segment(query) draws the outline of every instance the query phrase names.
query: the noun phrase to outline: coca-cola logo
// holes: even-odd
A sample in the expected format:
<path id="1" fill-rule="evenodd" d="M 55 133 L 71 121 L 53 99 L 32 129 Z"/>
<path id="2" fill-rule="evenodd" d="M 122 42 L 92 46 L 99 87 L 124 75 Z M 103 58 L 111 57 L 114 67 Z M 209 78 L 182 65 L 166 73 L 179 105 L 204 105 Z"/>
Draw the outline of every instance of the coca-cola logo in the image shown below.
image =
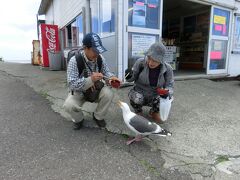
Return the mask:
<path id="1" fill-rule="evenodd" d="M 47 27 L 46 28 L 46 37 L 48 41 L 48 47 L 49 45 L 48 50 L 55 50 L 56 48 L 56 34 L 55 29 Z"/>

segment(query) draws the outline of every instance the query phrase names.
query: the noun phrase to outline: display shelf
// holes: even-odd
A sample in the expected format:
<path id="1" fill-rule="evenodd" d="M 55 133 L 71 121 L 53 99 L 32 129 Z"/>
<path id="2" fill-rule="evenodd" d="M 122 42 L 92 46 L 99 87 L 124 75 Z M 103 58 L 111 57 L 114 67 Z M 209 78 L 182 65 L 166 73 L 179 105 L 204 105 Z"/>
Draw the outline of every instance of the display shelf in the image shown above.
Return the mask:
<path id="1" fill-rule="evenodd" d="M 179 68 L 182 69 L 202 69 L 203 67 L 203 62 L 180 62 L 179 64 Z"/>
<path id="2" fill-rule="evenodd" d="M 182 69 L 203 69 L 205 59 L 206 47 L 205 49 L 207 42 L 208 44 L 209 26 L 209 19 L 210 15 L 209 12 L 200 12 L 190 16 L 181 17 L 181 23 L 178 19 L 173 20 L 169 20 L 165 23 L 167 31 L 166 30 L 165 36 L 166 34 L 166 39 L 171 39 L 174 37 L 175 39 L 174 43 L 170 43 L 172 45 L 179 47 L 178 55 L 176 60 L 179 64 L 179 68 Z M 173 36 L 171 35 L 174 34 L 178 34 L 179 32 L 179 36 Z"/>
<path id="3" fill-rule="evenodd" d="M 192 51 L 188 50 L 184 50 L 186 51 L 182 51 L 182 53 L 187 53 L 198 52 L 201 53 L 199 52 L 204 52 L 204 50 L 190 50 Z"/>
<path id="4" fill-rule="evenodd" d="M 207 42 L 202 40 L 200 41 L 182 41 L 178 43 L 177 44 L 177 45 L 181 46 L 185 45 L 184 46 L 190 45 L 188 46 L 192 46 L 192 44 L 203 44 Z"/>
<path id="5" fill-rule="evenodd" d="M 189 42 L 184 42 L 180 43 L 180 49 L 179 68 L 184 69 L 201 69 L 203 68 L 204 56 L 204 47 L 206 42 L 204 41 L 190 41 L 192 42 L 187 41 Z"/>

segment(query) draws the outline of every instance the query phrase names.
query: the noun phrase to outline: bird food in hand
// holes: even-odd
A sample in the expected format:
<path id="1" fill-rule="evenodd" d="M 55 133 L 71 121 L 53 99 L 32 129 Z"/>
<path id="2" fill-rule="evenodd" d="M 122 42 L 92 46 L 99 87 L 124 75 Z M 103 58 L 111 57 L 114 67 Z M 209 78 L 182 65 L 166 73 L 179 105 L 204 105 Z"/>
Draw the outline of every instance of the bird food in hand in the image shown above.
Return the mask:
<path id="1" fill-rule="evenodd" d="M 163 95 L 168 94 L 169 90 L 168 89 L 158 88 L 157 87 L 157 92 L 159 95 Z"/>
<path id="2" fill-rule="evenodd" d="M 112 80 L 111 83 L 110 83 L 113 88 L 119 88 L 120 86 L 120 81 L 118 80 Z"/>

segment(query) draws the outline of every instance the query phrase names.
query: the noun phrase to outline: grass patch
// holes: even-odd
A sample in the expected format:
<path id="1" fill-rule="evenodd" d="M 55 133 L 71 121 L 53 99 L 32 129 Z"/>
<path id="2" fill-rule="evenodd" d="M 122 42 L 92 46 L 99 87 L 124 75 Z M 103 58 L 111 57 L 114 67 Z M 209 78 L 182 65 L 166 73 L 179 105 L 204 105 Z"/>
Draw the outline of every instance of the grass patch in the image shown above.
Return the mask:
<path id="1" fill-rule="evenodd" d="M 40 92 L 41 96 L 44 96 L 42 97 L 47 98 L 49 96 L 48 93 L 42 90 Z"/>
<path id="2" fill-rule="evenodd" d="M 126 134 L 121 134 L 122 137 L 126 139 L 128 139 L 130 136 Z"/>
<path id="3" fill-rule="evenodd" d="M 226 155 L 218 155 L 218 156 L 215 161 L 215 164 L 217 164 L 227 161 L 229 161 L 229 157 Z"/>
<path id="4" fill-rule="evenodd" d="M 156 167 L 153 166 L 145 160 L 139 160 L 140 162 L 147 170 L 148 171 L 158 177 L 160 176 L 160 174 L 157 170 Z"/>

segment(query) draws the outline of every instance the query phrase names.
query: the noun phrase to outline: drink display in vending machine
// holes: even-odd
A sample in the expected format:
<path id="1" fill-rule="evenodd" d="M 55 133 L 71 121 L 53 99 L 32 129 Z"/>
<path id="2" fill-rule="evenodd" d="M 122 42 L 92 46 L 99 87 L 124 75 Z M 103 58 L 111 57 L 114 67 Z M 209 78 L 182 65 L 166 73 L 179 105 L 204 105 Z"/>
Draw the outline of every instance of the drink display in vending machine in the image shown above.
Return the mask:
<path id="1" fill-rule="evenodd" d="M 58 52 L 60 49 L 58 33 L 58 26 L 56 25 L 44 24 L 40 24 L 40 49 L 42 57 L 42 66 L 47 67 L 49 67 L 49 61 L 48 52 Z"/>

